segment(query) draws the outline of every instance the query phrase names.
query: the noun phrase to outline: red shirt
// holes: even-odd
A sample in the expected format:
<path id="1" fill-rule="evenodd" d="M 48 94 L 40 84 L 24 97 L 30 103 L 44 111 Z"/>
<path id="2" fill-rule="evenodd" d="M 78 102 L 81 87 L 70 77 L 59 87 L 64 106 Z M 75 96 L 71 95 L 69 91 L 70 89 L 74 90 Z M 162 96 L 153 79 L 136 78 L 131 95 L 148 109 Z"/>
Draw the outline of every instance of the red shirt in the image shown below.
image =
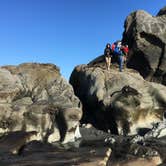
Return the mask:
<path id="1" fill-rule="evenodd" d="M 111 49 L 114 50 L 115 48 L 115 44 L 112 44 Z"/>
<path id="2" fill-rule="evenodd" d="M 129 48 L 124 46 L 123 49 L 124 52 L 128 54 L 129 50 Z"/>

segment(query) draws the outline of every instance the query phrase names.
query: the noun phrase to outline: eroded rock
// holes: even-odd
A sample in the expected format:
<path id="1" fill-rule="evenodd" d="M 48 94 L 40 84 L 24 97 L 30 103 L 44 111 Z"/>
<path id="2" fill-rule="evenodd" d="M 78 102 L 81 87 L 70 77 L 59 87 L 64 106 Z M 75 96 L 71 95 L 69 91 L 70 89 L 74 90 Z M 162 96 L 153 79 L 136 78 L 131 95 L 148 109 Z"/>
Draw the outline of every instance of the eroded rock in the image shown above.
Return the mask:
<path id="1" fill-rule="evenodd" d="M 117 67 L 113 65 L 110 71 L 105 70 L 101 65 L 97 67 L 95 63 L 95 66 L 91 65 L 81 65 L 76 67 L 73 72 L 71 76 L 70 81 L 74 88 L 75 94 L 79 97 L 83 104 L 84 112 L 83 118 L 82 122 L 90 122 L 95 126 L 106 131 L 110 129 L 112 133 L 117 134 L 136 134 L 140 128 L 152 128 L 152 124 L 163 120 L 163 116 L 165 111 L 166 101 L 166 87 L 160 84 L 149 82 L 144 80 L 142 76 L 137 72 L 133 70 L 125 68 L 123 72 L 119 72 Z"/>
<path id="2" fill-rule="evenodd" d="M 53 142 L 59 140 L 66 142 L 70 141 L 74 141 L 75 134 L 75 130 L 78 125 L 82 115 L 81 105 L 79 99 L 75 96 L 72 88 L 63 77 L 61 77 L 59 70 L 55 65 L 51 64 L 26 63 L 18 66 L 4 66 L 0 68 L 0 78 L 1 76 L 0 86 L 0 135 L 7 133 L 5 132 L 23 131 L 28 132 L 32 131 L 36 131 L 37 135 L 36 139 L 44 141 Z"/>
<path id="3" fill-rule="evenodd" d="M 127 18 L 125 22 L 125 29 L 123 37 L 123 41 L 129 45 L 130 50 L 129 54 L 128 67 L 133 68 L 140 72 L 141 75 L 145 78 L 151 81 L 158 82 L 163 84 L 166 85 L 166 74 L 165 76 L 166 68 L 165 69 L 166 61 L 166 24 L 165 26 L 166 20 L 166 8 L 162 8 L 164 9 L 161 9 L 157 16 L 155 17 L 146 12 L 142 10 L 139 10 L 130 14 Z"/>

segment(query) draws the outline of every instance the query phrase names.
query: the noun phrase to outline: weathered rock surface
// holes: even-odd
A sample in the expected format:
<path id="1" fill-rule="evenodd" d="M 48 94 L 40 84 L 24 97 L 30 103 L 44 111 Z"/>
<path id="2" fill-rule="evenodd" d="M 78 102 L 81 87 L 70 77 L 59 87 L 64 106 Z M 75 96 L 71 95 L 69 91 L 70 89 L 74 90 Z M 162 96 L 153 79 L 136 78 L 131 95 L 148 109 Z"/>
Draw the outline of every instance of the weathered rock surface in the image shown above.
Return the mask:
<path id="1" fill-rule="evenodd" d="M 152 124 L 163 120 L 163 115 L 165 111 L 166 105 L 166 87 L 160 84 L 145 81 L 141 75 L 135 71 L 130 69 L 126 69 L 120 73 L 117 67 L 113 65 L 109 72 L 105 69 L 101 62 L 97 67 L 94 61 L 88 65 L 81 65 L 76 67 L 73 72 L 71 76 L 70 81 L 74 88 L 75 94 L 79 97 L 83 104 L 84 113 L 82 121 L 91 123 L 95 126 L 100 129 L 106 130 L 110 129 L 112 133 L 117 134 L 134 134 L 138 133 L 141 128 L 152 128 Z M 92 65 L 95 64 L 95 66 Z"/>
<path id="2" fill-rule="evenodd" d="M 76 126 L 78 126 L 79 121 L 82 115 L 82 112 L 79 99 L 75 96 L 72 88 L 65 79 L 61 77 L 59 70 L 56 66 L 52 64 L 47 64 L 27 63 L 16 66 L 4 66 L 0 68 L 0 130 L 0 134 L 2 135 L 9 132 L 20 131 L 28 132 L 35 131 L 37 132 L 36 139 L 38 140 L 52 142 L 59 140 L 66 142 L 67 141 L 74 141 L 74 134 Z"/>
<path id="3" fill-rule="evenodd" d="M 140 10 L 137 11 L 130 14 L 127 18 L 125 22 L 125 29 L 123 37 L 123 41 L 129 44 L 130 51 L 129 56 L 128 67 L 133 68 L 140 72 L 143 77 L 151 81 L 158 82 L 163 84 L 166 85 L 166 67 L 165 69 L 166 63 L 166 7 L 164 7 L 164 8 L 160 10 L 156 17 L 155 17 L 144 11 Z"/>
<path id="4" fill-rule="evenodd" d="M 6 166 L 7 165 L 15 166 L 17 165 L 21 166 L 36 165 L 41 166 L 48 165 L 53 166 L 72 165 L 89 166 L 98 165 L 102 166 L 104 165 L 99 163 L 108 163 L 103 160 L 106 156 L 106 152 L 110 149 L 106 142 L 104 142 L 105 138 L 108 138 L 110 135 L 101 131 L 99 131 L 94 128 L 87 129 L 82 127 L 80 131 L 83 136 L 80 140 L 76 140 L 78 141 L 66 144 L 61 144 L 60 142 L 56 142 L 53 144 L 44 143 L 37 141 L 33 141 L 23 146 L 22 147 L 22 143 L 25 142 L 25 138 L 36 133 L 15 132 L 11 134 L 0 139 L 0 148 L 4 148 L 4 152 L 12 152 L 15 150 L 19 150 L 17 155 L 9 153 L 1 153 L 0 158 L 0 165 Z M 7 151 L 7 148 L 11 149 L 12 151 Z M 15 140 L 15 143 L 12 143 L 11 140 Z M 33 138 L 30 139 L 33 140 Z"/>
<path id="5" fill-rule="evenodd" d="M 160 163 L 164 164 L 166 159 L 165 152 L 166 154 L 166 147 L 165 149 L 166 142 L 165 138 L 159 139 L 146 140 L 144 145 L 136 143 L 132 143 L 132 137 L 127 137 L 111 135 L 102 131 L 97 130 L 93 127 L 88 128 L 80 128 L 80 131 L 83 136 L 81 140 L 77 140 L 77 142 L 73 143 L 64 144 L 56 143 L 54 145 L 37 141 L 33 141 L 29 143 L 22 147 L 17 155 L 13 155 L 8 153 L 4 153 L 0 155 L 0 165 L 6 166 L 10 165 L 11 166 L 26 166 L 33 165 L 40 166 L 44 165 L 55 166 L 70 165 L 91 166 L 103 166 L 122 165 L 126 166 L 131 165 L 138 165 L 142 164 L 146 166 L 155 166 Z M 13 135 L 15 135 L 15 146 L 22 135 L 22 143 L 25 139 L 23 138 L 27 137 L 27 134 L 17 132 L 12 134 L 9 136 L 3 138 L 0 142 L 3 142 L 5 146 L 5 144 L 9 144 L 8 146 L 12 146 L 9 143 L 9 139 L 12 139 Z"/>
<path id="6" fill-rule="evenodd" d="M 112 133 L 97 130 L 89 125 L 80 129 L 82 138 L 73 143 L 63 144 L 55 141 L 60 140 L 64 142 L 73 141 L 78 128 L 78 121 L 81 119 L 82 113 L 79 99 L 74 95 L 71 86 L 61 77 L 57 67 L 50 64 L 24 64 L 17 66 L 6 66 L 0 68 L 0 132 L 3 136 L 0 139 L 0 165 L 7 166 L 27 166 L 31 165 L 46 166 L 70 165 L 91 166 L 98 165 L 103 166 L 107 165 L 114 166 L 138 166 L 143 165 L 147 166 L 166 165 L 166 159 L 166 88 L 165 60 L 166 54 L 166 8 L 163 8 L 155 18 L 143 11 L 138 11 L 131 14 L 126 20 L 124 36 L 123 40 L 129 44 L 130 50 L 128 66 L 137 70 L 127 69 L 120 73 L 116 64 L 112 64 L 110 72 L 106 70 L 103 56 L 98 57 L 87 65 L 81 65 L 76 67 L 72 73 L 70 83 L 73 85 L 75 94 L 79 97 L 83 104 L 83 115 L 82 122 L 92 123 L 95 127 Z M 158 83 L 149 82 L 143 79 L 143 77 L 147 79 Z M 29 142 L 33 140 L 40 140 L 38 141 Z"/>

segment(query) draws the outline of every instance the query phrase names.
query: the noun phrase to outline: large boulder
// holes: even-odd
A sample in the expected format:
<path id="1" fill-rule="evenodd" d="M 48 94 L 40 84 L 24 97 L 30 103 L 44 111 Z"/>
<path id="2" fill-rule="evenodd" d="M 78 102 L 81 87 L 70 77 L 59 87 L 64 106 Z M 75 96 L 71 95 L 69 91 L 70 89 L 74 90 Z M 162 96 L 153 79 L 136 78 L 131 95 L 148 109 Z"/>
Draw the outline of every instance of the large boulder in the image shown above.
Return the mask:
<path id="1" fill-rule="evenodd" d="M 44 141 L 53 142 L 60 140 L 66 142 L 74 140 L 75 134 L 74 136 L 75 130 L 78 125 L 82 115 L 82 111 L 81 106 L 79 99 L 75 96 L 72 88 L 64 78 L 60 74 L 59 69 L 55 65 L 51 64 L 26 63 L 18 66 L 4 66 L 0 68 L 0 131 L 0 135 L 11 132 L 19 131 L 30 132 L 34 131 L 37 132 L 36 139 Z"/>
<path id="2" fill-rule="evenodd" d="M 128 43 L 130 50 L 129 54 L 128 67 L 133 68 L 140 72 L 141 75 L 145 78 L 151 81 L 158 82 L 163 84 L 166 85 L 166 67 L 165 69 L 166 63 L 166 7 L 164 7 L 164 8 L 160 10 L 156 17 L 153 16 L 146 12 L 142 10 L 139 10 L 132 13 L 128 16 L 125 22 L 125 30 L 123 36 L 123 41 L 124 43 Z"/>
<path id="3" fill-rule="evenodd" d="M 74 88 L 75 94 L 79 97 L 83 104 L 83 108 L 84 112 L 82 122 L 92 123 L 96 127 L 100 129 L 106 130 L 111 130 L 112 133 L 117 134 L 136 134 L 141 129 L 146 128 L 152 128 L 152 124 L 162 121 L 163 116 L 166 106 L 166 87 L 160 84 L 146 81 L 138 72 L 132 69 L 125 68 L 123 72 L 119 72 L 117 65 L 112 65 L 110 71 L 107 71 L 103 65 L 101 56 L 95 60 L 98 62 L 93 61 L 87 65 L 82 65 L 75 67 L 72 73 L 70 78 L 70 82 Z M 102 63 L 98 63 L 99 61 Z"/>

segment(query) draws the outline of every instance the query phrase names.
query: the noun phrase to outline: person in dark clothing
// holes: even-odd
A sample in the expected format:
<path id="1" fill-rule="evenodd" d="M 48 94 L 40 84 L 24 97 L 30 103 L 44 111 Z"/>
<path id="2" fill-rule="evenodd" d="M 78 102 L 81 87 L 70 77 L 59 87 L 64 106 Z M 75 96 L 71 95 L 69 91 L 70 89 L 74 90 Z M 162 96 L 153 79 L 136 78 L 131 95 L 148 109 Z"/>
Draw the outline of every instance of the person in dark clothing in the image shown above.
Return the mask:
<path id="1" fill-rule="evenodd" d="M 111 46 L 109 43 L 107 43 L 106 48 L 104 50 L 105 59 L 106 63 L 107 70 L 110 70 L 111 62 L 112 53 Z"/>

